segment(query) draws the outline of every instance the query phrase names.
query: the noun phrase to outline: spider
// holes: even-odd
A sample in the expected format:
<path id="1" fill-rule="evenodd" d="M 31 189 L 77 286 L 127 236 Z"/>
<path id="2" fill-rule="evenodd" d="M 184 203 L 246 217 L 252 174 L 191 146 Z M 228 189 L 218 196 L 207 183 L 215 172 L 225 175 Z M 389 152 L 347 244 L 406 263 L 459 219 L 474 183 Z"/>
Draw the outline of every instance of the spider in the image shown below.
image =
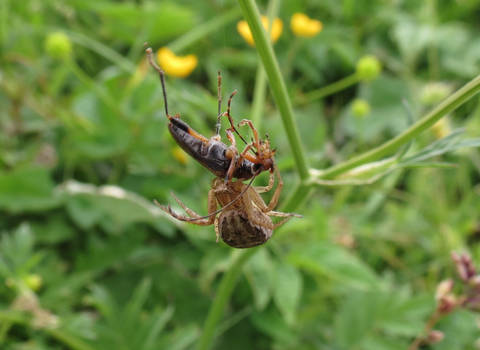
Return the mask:
<path id="1" fill-rule="evenodd" d="M 178 204 L 184 209 L 188 216 L 176 213 L 170 206 L 164 206 L 156 203 L 162 210 L 176 219 L 197 225 L 206 226 L 214 224 L 217 241 L 221 238 L 227 245 L 236 248 L 249 248 L 263 244 L 271 237 L 274 229 L 280 227 L 292 217 L 303 217 L 298 214 L 274 211 L 279 199 L 283 185 L 279 172 L 275 169 L 270 175 L 268 186 L 256 187 L 251 187 L 252 179 L 247 185 L 240 180 L 225 182 L 223 178 L 217 177 L 213 180 L 211 189 L 208 194 L 208 215 L 201 216 L 187 206 L 172 193 L 172 195 Z M 274 185 L 276 175 L 278 183 L 270 203 L 267 205 L 259 194 L 270 191 Z M 272 222 L 271 216 L 282 217 L 285 218 L 276 224 Z M 217 211 L 217 203 L 223 208 Z"/>

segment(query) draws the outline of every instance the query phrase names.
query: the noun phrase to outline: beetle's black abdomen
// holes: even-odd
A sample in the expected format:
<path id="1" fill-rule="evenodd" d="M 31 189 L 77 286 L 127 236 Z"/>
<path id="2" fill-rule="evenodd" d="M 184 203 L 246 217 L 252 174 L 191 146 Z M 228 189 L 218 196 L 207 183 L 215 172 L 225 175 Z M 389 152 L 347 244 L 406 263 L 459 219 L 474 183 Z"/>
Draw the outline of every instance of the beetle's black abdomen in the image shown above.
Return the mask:
<path id="1" fill-rule="evenodd" d="M 230 160 L 225 157 L 226 145 L 220 142 L 212 142 L 206 143 L 199 139 L 193 136 L 189 133 L 190 127 L 179 118 L 172 118 L 168 126 L 172 136 L 183 150 L 205 167 L 219 177 L 224 177 L 228 169 L 230 162 Z"/>
<path id="2" fill-rule="evenodd" d="M 223 178 L 226 176 L 231 160 L 224 155 L 228 147 L 223 142 L 211 140 L 207 143 L 195 137 L 191 134 L 192 130 L 186 123 L 179 118 L 171 118 L 168 127 L 171 134 L 178 144 L 182 149 L 206 168 L 217 176 Z M 238 179 L 250 179 L 253 175 L 257 173 L 258 169 L 261 165 L 252 163 L 248 160 L 244 159 L 242 163 L 238 164 L 232 176 Z"/>
<path id="3" fill-rule="evenodd" d="M 229 211 L 219 217 L 219 230 L 222 240 L 228 245 L 235 248 L 248 248 L 263 244 L 272 236 L 272 230 L 252 224 L 252 222 L 247 219 L 245 214 L 237 211 Z"/>
<path id="4" fill-rule="evenodd" d="M 243 164 L 238 165 L 233 174 L 233 177 L 239 179 L 244 179 L 244 180 L 252 178 L 255 174 L 257 174 L 262 171 L 259 169 L 263 168 L 261 164 L 256 164 L 246 159 L 244 159 L 242 163 Z"/>

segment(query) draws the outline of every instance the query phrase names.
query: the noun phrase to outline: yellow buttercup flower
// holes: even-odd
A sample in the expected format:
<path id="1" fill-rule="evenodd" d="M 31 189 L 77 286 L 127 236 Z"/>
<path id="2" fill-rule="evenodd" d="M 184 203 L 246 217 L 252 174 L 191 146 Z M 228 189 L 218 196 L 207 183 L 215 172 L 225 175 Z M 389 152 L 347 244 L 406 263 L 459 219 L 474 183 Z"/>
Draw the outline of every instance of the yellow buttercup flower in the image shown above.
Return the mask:
<path id="1" fill-rule="evenodd" d="M 249 45 L 254 46 L 254 42 L 252 34 L 247 22 L 243 20 L 237 23 L 237 30 L 239 33 L 245 40 Z M 279 18 L 275 18 L 273 21 L 270 32 L 270 37 L 273 43 L 277 41 L 281 34 L 283 29 L 283 22 Z M 262 25 L 267 32 L 269 28 L 269 19 L 265 16 L 261 16 Z"/>
<path id="2" fill-rule="evenodd" d="M 189 75 L 195 68 L 197 66 L 198 60 L 196 56 L 192 54 L 184 56 L 176 56 L 168 47 L 164 47 L 158 50 L 157 57 L 158 62 L 166 74 L 177 77 L 185 77 Z"/>
<path id="3" fill-rule="evenodd" d="M 321 21 L 309 18 L 309 17 L 302 13 L 295 13 L 291 19 L 290 25 L 293 32 L 296 36 L 303 37 L 312 37 L 316 35 L 323 30 L 323 24 Z"/>

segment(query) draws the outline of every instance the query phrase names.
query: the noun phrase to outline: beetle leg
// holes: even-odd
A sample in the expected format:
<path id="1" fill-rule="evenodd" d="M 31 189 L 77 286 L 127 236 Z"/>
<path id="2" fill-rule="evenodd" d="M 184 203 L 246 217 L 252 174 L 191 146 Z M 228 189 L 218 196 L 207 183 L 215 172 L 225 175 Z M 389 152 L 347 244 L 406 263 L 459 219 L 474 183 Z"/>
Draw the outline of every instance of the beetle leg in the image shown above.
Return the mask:
<path id="1" fill-rule="evenodd" d="M 219 135 L 221 124 L 221 117 L 225 116 L 229 119 L 230 129 L 236 133 L 246 145 L 247 143 L 240 133 L 239 133 L 234 124 L 233 119 L 230 112 L 231 110 L 231 104 L 233 97 L 237 94 L 237 90 L 234 90 L 230 96 L 228 100 L 227 107 L 227 112 L 224 113 L 220 113 L 220 109 L 219 108 L 219 113 L 217 117 L 217 134 L 215 135 Z M 220 107 L 220 103 L 219 101 L 219 105 Z"/>
<path id="2" fill-rule="evenodd" d="M 229 181 L 232 179 L 234 171 L 235 171 L 237 163 L 237 157 L 238 151 L 236 147 L 236 141 L 231 129 L 227 129 L 226 131 L 227 137 L 231 143 L 231 146 L 227 149 L 226 156 L 231 159 L 230 164 L 225 177 L 225 182 Z"/>
<path id="3" fill-rule="evenodd" d="M 257 158 L 251 158 L 254 157 L 252 154 L 248 153 L 253 146 L 252 142 L 251 144 L 247 144 L 244 149 L 239 155 L 237 163 L 240 164 L 242 163 L 244 159 L 247 159 L 253 162 L 253 163 L 257 163 L 254 161 L 251 160 Z"/>
<path id="4" fill-rule="evenodd" d="M 202 135 L 197 132 L 191 128 L 188 128 L 188 134 L 197 139 L 198 139 L 204 143 L 208 143 L 210 141 Z"/>
<path id="5" fill-rule="evenodd" d="M 258 153 L 260 150 L 260 143 L 257 130 L 256 129 L 251 121 L 247 119 L 244 119 L 240 121 L 239 126 L 247 125 L 251 128 L 254 138 L 254 145 Z"/>

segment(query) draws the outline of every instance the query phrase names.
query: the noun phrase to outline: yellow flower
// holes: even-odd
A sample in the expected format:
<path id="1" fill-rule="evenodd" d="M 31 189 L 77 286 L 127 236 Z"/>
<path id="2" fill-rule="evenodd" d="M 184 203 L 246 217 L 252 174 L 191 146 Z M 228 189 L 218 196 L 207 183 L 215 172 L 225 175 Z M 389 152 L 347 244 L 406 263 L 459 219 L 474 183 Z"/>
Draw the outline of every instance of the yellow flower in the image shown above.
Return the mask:
<path id="1" fill-rule="evenodd" d="M 253 46 L 255 45 L 251 31 L 246 21 L 242 20 L 237 23 L 237 30 L 239 33 L 245 40 L 249 45 Z M 278 18 L 274 19 L 272 24 L 270 33 L 270 37 L 273 43 L 277 41 L 281 34 L 283 29 L 283 22 Z M 262 25 L 267 32 L 269 28 L 269 19 L 265 16 L 261 16 Z"/>
<path id="2" fill-rule="evenodd" d="M 320 20 L 311 19 L 303 13 L 295 13 L 291 19 L 290 25 L 293 32 L 296 36 L 303 37 L 312 37 L 316 35 L 323 30 L 323 24 Z"/>
<path id="3" fill-rule="evenodd" d="M 184 56 L 176 56 L 171 50 L 166 47 L 164 47 L 158 50 L 157 57 L 158 62 L 166 74 L 177 77 L 185 77 L 189 75 L 195 68 L 197 66 L 198 60 L 196 56 L 192 54 Z"/>

